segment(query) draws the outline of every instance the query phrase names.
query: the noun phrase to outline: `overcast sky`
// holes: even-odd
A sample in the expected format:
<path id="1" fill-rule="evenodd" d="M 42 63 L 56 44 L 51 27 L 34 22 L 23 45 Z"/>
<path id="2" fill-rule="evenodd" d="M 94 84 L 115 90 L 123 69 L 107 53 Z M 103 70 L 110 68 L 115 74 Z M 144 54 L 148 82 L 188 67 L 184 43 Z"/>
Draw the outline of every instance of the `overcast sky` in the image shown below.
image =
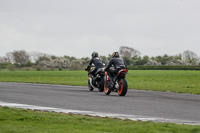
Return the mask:
<path id="1" fill-rule="evenodd" d="M 196 53 L 200 56 L 200 0 L 0 0 L 0 56 L 4 56 L 7 52 L 11 52 L 14 50 L 25 50 L 29 52 L 35 51 L 60 56 L 66 55 L 78 57 L 90 57 L 93 51 L 97 51 L 101 55 L 108 55 L 115 51 L 118 51 L 120 46 L 128 46 L 136 49 L 141 52 L 142 56 L 146 55 L 151 56 L 155 56 L 167 54 L 170 55 L 175 55 L 181 53 L 185 50 L 190 50 Z"/>

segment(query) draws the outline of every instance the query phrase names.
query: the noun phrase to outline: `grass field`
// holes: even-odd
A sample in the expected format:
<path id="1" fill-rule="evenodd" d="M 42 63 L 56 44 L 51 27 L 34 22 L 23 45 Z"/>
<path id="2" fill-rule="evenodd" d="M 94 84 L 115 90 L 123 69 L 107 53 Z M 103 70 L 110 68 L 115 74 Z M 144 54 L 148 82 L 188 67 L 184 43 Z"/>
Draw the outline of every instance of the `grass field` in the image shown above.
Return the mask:
<path id="1" fill-rule="evenodd" d="M 180 125 L 169 123 L 159 123 L 135 121 L 123 120 L 107 118 L 99 118 L 77 115 L 57 113 L 41 112 L 28 110 L 18 109 L 13 109 L 6 107 L 0 107 L 0 133 L 200 133 L 200 126 L 184 125 Z"/>
<path id="2" fill-rule="evenodd" d="M 143 70 L 139 71 L 130 71 L 130 75 L 127 76 L 127 79 L 130 86 L 128 87 L 135 89 L 151 90 L 160 91 L 167 91 L 183 93 L 200 94 L 200 71 L 184 71 L 176 70 L 178 71 L 166 70 Z"/>
<path id="3" fill-rule="evenodd" d="M 127 74 L 127 78 L 129 89 L 155 90 L 156 91 L 167 91 L 183 93 L 200 94 L 200 71 L 183 71 L 179 70 L 175 71 L 171 70 L 130 70 L 128 76 Z M 20 82 L 35 83 L 56 84 L 70 85 L 87 86 L 87 72 L 83 71 L 0 71 L 0 81 L 7 82 Z"/>
<path id="4" fill-rule="evenodd" d="M 173 124 L 165 123 L 159 123 L 147 122 L 135 121 L 123 120 L 107 118 L 99 118 L 69 114 L 42 112 L 28 110 L 18 109 L 13 109 L 6 107 L 0 107 L 0 133 L 28 133 L 26 132 L 35 133 L 43 132 L 54 133 L 59 133 L 63 132 L 70 133 L 125 133 L 180 133 L 200 133 L 200 126 L 182 125 Z M 130 70 L 127 76 L 127 80 L 129 85 L 129 89 L 141 89 L 146 90 L 167 91 L 187 93 L 200 94 L 200 71 L 183 71 L 141 70 Z M 0 81 L 7 82 L 21 82 L 34 83 L 57 84 L 70 85 L 87 86 L 87 73 L 83 71 L 0 71 Z"/>

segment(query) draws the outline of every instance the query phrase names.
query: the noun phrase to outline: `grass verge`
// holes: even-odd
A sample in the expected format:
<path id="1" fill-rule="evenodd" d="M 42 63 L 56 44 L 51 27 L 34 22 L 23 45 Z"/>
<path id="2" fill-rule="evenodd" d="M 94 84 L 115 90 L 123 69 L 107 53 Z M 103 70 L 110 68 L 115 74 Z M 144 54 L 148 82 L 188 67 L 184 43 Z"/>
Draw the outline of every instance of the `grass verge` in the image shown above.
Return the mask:
<path id="1" fill-rule="evenodd" d="M 67 114 L 59 113 L 41 112 L 29 110 L 19 109 L 14 109 L 6 107 L 0 107 L 0 133 L 39 133 L 43 132 L 54 133 L 148 133 L 200 133 L 200 126 L 185 125 L 181 125 L 169 123 L 159 123 L 147 122 L 135 121 L 123 120 L 107 118 L 99 118 L 86 116 Z"/>
<path id="2" fill-rule="evenodd" d="M 153 90 L 158 91 L 167 91 L 183 93 L 198 94 L 200 94 L 200 71 L 194 71 L 172 70 L 129 70 L 129 74 L 127 74 L 127 78 L 129 89 Z M 70 85 L 83 86 L 87 86 L 87 72 L 81 71 L 0 71 L 0 81 L 7 82 L 15 82 L 36 83 L 55 84 Z"/>

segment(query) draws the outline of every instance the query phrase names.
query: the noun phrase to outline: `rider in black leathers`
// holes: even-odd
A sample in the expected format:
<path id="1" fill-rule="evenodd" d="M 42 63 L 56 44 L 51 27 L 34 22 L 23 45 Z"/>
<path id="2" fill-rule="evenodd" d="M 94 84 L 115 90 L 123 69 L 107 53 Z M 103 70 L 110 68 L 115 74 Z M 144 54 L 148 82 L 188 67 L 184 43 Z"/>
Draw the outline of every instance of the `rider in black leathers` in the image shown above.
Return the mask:
<path id="1" fill-rule="evenodd" d="M 105 67 L 103 65 L 103 64 L 102 60 L 98 57 L 98 53 L 97 52 L 93 52 L 92 55 L 92 60 L 91 58 L 90 62 L 85 70 L 86 70 L 90 67 L 91 67 L 92 64 L 94 64 L 95 68 L 87 74 L 90 76 L 93 76 L 91 75 L 95 76 L 95 71 L 96 73 L 97 69 Z"/>
<path id="2" fill-rule="evenodd" d="M 105 67 L 105 71 L 107 71 L 111 81 L 113 82 L 115 79 L 112 78 L 113 74 L 115 74 L 121 70 L 122 69 L 127 69 L 127 66 L 123 59 L 121 58 L 120 57 L 118 52 L 114 52 L 112 55 L 112 58 L 109 62 L 106 68 Z M 114 69 L 109 69 L 113 64 Z"/>

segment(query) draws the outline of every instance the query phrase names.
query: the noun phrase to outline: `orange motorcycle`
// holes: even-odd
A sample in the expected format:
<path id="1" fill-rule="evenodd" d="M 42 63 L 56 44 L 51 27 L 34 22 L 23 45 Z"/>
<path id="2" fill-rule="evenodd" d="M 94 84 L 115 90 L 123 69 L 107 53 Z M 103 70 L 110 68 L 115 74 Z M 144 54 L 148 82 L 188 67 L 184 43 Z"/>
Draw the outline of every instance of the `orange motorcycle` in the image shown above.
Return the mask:
<path id="1" fill-rule="evenodd" d="M 105 94 L 108 95 L 113 91 L 118 93 L 119 96 L 125 96 L 126 94 L 128 89 L 128 85 L 126 79 L 126 75 L 128 71 L 127 69 L 121 69 L 118 73 L 112 76 L 112 77 L 114 81 L 111 81 L 109 76 L 108 76 L 107 72 L 105 72 L 105 76 L 104 91 Z"/>

